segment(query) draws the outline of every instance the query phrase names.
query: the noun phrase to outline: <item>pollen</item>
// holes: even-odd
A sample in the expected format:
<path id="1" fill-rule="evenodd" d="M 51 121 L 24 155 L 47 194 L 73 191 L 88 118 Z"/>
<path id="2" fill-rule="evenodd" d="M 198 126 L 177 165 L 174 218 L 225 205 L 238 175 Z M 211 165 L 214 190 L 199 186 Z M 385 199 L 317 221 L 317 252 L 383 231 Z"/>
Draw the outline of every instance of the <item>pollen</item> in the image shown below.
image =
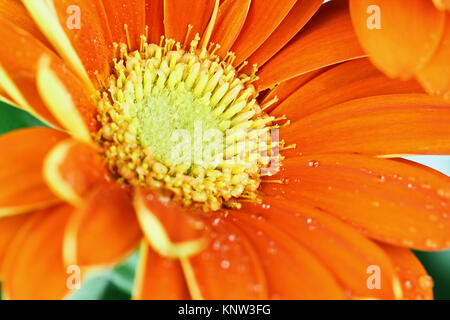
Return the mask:
<path id="1" fill-rule="evenodd" d="M 122 183 L 136 187 L 160 189 L 170 193 L 174 200 L 180 200 L 187 206 L 200 206 L 206 211 L 240 207 L 242 201 L 256 200 L 262 176 L 275 174 L 278 168 L 272 169 L 274 163 L 279 164 L 280 158 L 279 151 L 283 146 L 272 132 L 280 127 L 274 123 L 279 120 L 267 115 L 257 101 L 258 94 L 254 86 L 256 69 L 249 75 L 241 73 L 233 67 L 234 55 L 229 52 L 223 60 L 215 54 L 219 46 L 211 43 L 207 49 L 205 44 L 200 45 L 200 38 L 197 34 L 188 46 L 163 37 L 159 44 L 147 43 L 146 37 L 142 36 L 139 50 L 130 52 L 125 44 L 115 45 L 116 53 L 111 74 L 97 94 L 98 119 L 101 126 L 95 137 L 101 147 L 101 151 L 113 176 Z"/>

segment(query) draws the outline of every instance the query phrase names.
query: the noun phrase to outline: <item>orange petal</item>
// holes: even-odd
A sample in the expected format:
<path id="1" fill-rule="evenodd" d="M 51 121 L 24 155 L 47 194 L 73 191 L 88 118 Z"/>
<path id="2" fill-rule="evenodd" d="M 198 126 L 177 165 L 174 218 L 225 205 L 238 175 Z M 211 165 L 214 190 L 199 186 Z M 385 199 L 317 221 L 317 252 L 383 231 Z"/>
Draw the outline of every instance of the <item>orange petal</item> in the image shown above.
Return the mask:
<path id="1" fill-rule="evenodd" d="M 442 99 L 422 94 L 400 94 L 394 95 L 369 97 L 346 102 L 315 113 L 301 119 L 281 131 L 281 136 L 289 144 L 296 143 L 298 147 L 294 150 L 289 150 L 285 155 L 302 154 L 337 153 L 358 153 L 388 156 L 410 154 L 450 154 L 450 112 L 449 103 Z"/>
<path id="2" fill-rule="evenodd" d="M 433 0 L 433 2 L 438 9 L 441 10 L 450 10 L 450 0 Z"/>
<path id="3" fill-rule="evenodd" d="M 190 33 L 190 39 L 194 39 L 193 38 L 197 32 L 201 37 L 210 20 L 215 4 L 215 0 L 192 1 L 188 0 L 164 0 L 164 16 L 165 34 L 167 38 L 171 38 L 182 43 L 184 42 L 188 29 L 189 24 L 193 26 L 193 28 Z"/>
<path id="4" fill-rule="evenodd" d="M 91 147 L 71 139 L 68 139 L 57 144 L 53 148 L 47 155 L 43 167 L 44 177 L 48 185 L 56 195 L 65 201 L 74 205 L 79 206 L 83 202 L 82 198 L 86 195 L 97 185 L 110 179 L 105 167 L 103 158 Z"/>
<path id="5" fill-rule="evenodd" d="M 392 246 L 385 244 L 380 244 L 381 248 L 388 254 L 395 267 L 403 288 L 404 299 L 413 300 L 424 300 L 422 299 L 433 300 L 433 281 L 415 255 L 408 249 Z"/>
<path id="6" fill-rule="evenodd" d="M 350 100 L 371 96 L 392 94 L 411 93 L 415 92 L 420 93 L 424 92 L 419 84 L 414 80 L 409 81 L 393 80 L 388 78 L 374 67 L 368 59 L 364 58 L 346 62 L 337 66 L 326 72 L 316 77 L 303 86 L 294 93 L 273 111 L 271 115 L 278 116 L 285 114 L 289 120 L 294 121 L 311 114 Z"/>
<path id="7" fill-rule="evenodd" d="M 30 128 L 16 131 L 0 136 L 0 149 L 2 153 L 0 160 L 0 216 L 16 214 L 27 212 L 47 207 L 60 201 L 50 190 L 45 183 L 42 174 L 42 167 L 44 158 L 47 152 L 56 144 L 63 139 L 67 137 L 64 133 L 48 128 Z"/>
<path id="8" fill-rule="evenodd" d="M 450 14 L 446 13 L 446 27 L 440 45 L 435 54 L 427 64 L 427 65 L 416 73 L 417 78 L 427 91 L 432 94 L 442 95 L 450 97 L 450 66 L 449 62 L 450 50 Z"/>
<path id="9" fill-rule="evenodd" d="M 345 61 L 361 57 L 365 55 L 360 47 L 352 26 L 346 1 L 332 1 L 323 5 L 317 13 L 299 34 L 283 49 L 263 66 L 258 75 L 260 79 L 256 84 L 260 90 L 271 87 L 276 84 L 314 70 Z"/>
<path id="10" fill-rule="evenodd" d="M 64 241 L 64 260 L 66 265 L 93 266 L 102 266 L 116 263 L 134 250 L 142 238 L 141 231 L 134 212 L 129 192 L 123 189 L 118 184 L 114 183 L 100 186 L 89 195 L 85 200 L 82 206 L 74 212 L 69 221 L 66 230 Z"/>
<path id="11" fill-rule="evenodd" d="M 295 239 L 319 259 L 336 277 L 343 286 L 349 297 L 358 298 L 367 298 L 390 299 L 401 298 L 401 293 L 399 289 L 399 283 L 390 260 L 379 247 L 339 220 L 310 206 L 295 202 L 288 201 L 284 198 L 278 198 L 264 197 L 262 204 L 244 204 L 242 211 L 254 215 L 281 229 Z M 379 266 L 382 286 L 378 290 L 370 289 L 367 285 L 369 267 L 374 265 Z"/>
<path id="12" fill-rule="evenodd" d="M 59 69 L 60 66 L 55 66 L 52 62 L 50 56 L 42 56 L 39 60 L 36 80 L 38 92 L 48 108 L 56 118 L 70 133 L 77 140 L 92 144 L 92 133 L 97 131 L 97 127 L 98 123 L 96 117 L 97 112 L 93 98 L 84 87 L 77 87 L 75 84 L 68 81 L 75 80 L 65 74 L 65 68 Z"/>
<path id="13" fill-rule="evenodd" d="M 59 0 L 54 2 L 57 13 L 62 27 L 69 38 L 74 48 L 81 60 L 87 72 L 93 83 L 97 83 L 98 87 L 102 84 L 97 81 L 102 81 L 108 77 L 110 72 L 109 64 L 112 63 L 113 52 L 111 35 L 105 11 L 101 0 Z M 80 22 L 79 26 L 75 25 Z M 79 13 L 79 18 L 76 17 Z"/>
<path id="14" fill-rule="evenodd" d="M 2 102 L 10 105 L 20 109 L 20 108 L 15 101 L 13 101 L 11 97 L 0 87 L 0 101 Z"/>
<path id="15" fill-rule="evenodd" d="M 20 214 L 22 215 L 17 215 L 6 217 L 0 219 L 0 278 L 2 275 L 2 268 L 4 259 L 6 255 L 7 250 L 12 241 L 20 229 L 33 215 L 31 214 Z"/>
<path id="16" fill-rule="evenodd" d="M 391 77 L 409 77 L 422 68 L 432 56 L 440 43 L 445 24 L 445 14 L 437 10 L 431 1 L 415 0 L 406 1 L 400 0 L 383 1 L 379 0 L 350 0 L 350 8 L 352 20 L 357 35 L 362 46 L 376 66 Z"/>
<path id="17" fill-rule="evenodd" d="M 68 293 L 67 281 L 70 274 L 66 273 L 62 258 L 62 241 L 65 225 L 72 211 L 71 207 L 65 205 L 60 207 L 46 210 L 39 213 L 34 216 L 22 227 L 10 246 L 7 253 L 4 264 L 4 270 L 5 274 L 2 285 L 2 289 L 5 297 L 9 299 L 32 300 L 62 299 Z"/>
<path id="18" fill-rule="evenodd" d="M 250 6 L 251 0 L 226 0 L 220 5 L 216 23 L 216 27 L 212 36 L 211 41 L 220 45 L 221 47 L 216 53 L 221 56 L 224 57 L 228 51 L 229 51 L 239 35 L 244 25 L 248 12 Z"/>
<path id="19" fill-rule="evenodd" d="M 146 6 L 146 24 L 149 28 L 149 43 L 155 43 L 159 44 L 162 35 L 164 35 L 164 21 L 163 23 L 164 15 L 164 0 L 146 0 L 145 4 Z"/>
<path id="20" fill-rule="evenodd" d="M 190 299 L 190 295 L 179 260 L 164 257 L 153 251 L 146 241 L 143 241 L 141 246 L 139 262 L 135 282 L 135 286 L 133 295 L 133 299 L 144 300 L 186 300 Z"/>
<path id="21" fill-rule="evenodd" d="M 135 191 L 134 204 L 137 216 L 142 229 L 150 245 L 158 254 L 174 258 L 178 258 L 190 256 L 197 253 L 203 249 L 206 245 L 204 236 L 205 230 L 205 226 L 200 217 L 200 213 L 193 213 L 190 209 L 182 207 L 182 204 L 173 201 L 167 196 L 148 190 L 139 189 Z"/>
<path id="22" fill-rule="evenodd" d="M 269 295 L 269 299 L 346 299 L 343 291 L 329 271 L 313 256 L 292 238 L 273 225 L 254 216 L 247 215 L 240 212 L 232 215 L 231 219 L 243 232 L 247 236 L 257 252 L 265 271 Z"/>
<path id="23" fill-rule="evenodd" d="M 145 34 L 146 21 L 145 12 L 146 11 L 145 4 L 145 0 L 103 0 L 103 4 L 107 15 L 112 36 L 112 40 L 117 43 L 127 44 L 131 50 L 135 50 L 139 49 L 140 41 L 140 37 Z"/>
<path id="24" fill-rule="evenodd" d="M 294 5 L 297 0 L 252 0 L 250 6 L 246 21 L 239 36 L 236 40 L 231 50 L 236 54 L 235 65 L 239 65 L 258 49 L 263 44 L 282 22 Z"/>
<path id="25" fill-rule="evenodd" d="M 260 67 L 264 64 L 287 44 L 305 25 L 317 11 L 324 2 L 321 0 L 302 0 L 296 2 L 294 6 L 286 17 L 274 32 L 270 36 L 248 59 L 250 66 L 256 64 Z"/>
<path id="26" fill-rule="evenodd" d="M 4 19 L 9 21 L 15 25 L 28 32 L 43 43 L 49 45 L 45 37 L 40 31 L 29 15 L 22 3 L 16 0 L 5 0 L 0 2 L 0 19 Z"/>
<path id="27" fill-rule="evenodd" d="M 434 170 L 416 165 L 411 165 L 406 161 L 402 162 L 356 155 L 313 155 L 284 160 L 282 171 L 272 178 L 287 182 L 282 184 L 266 184 L 263 189 L 267 194 L 274 195 L 282 194 L 288 198 L 313 205 L 330 213 L 347 222 L 365 234 L 380 241 L 421 250 L 436 250 L 450 248 L 450 178 Z"/>
<path id="28" fill-rule="evenodd" d="M 207 224 L 211 226 L 210 236 L 211 240 L 210 245 L 203 251 L 197 255 L 189 258 L 189 261 L 183 261 L 183 265 L 191 292 L 192 298 L 215 299 L 227 300 L 230 299 L 267 299 L 267 291 L 263 267 L 260 262 L 257 254 L 243 233 L 223 218 L 209 219 Z"/>
<path id="29" fill-rule="evenodd" d="M 327 70 L 327 68 L 322 68 L 291 79 L 283 82 L 276 86 L 263 100 L 262 107 L 267 103 L 275 100 L 276 98 L 276 102 L 271 105 L 267 109 L 263 109 L 269 113 L 273 110 L 285 100 L 289 97 L 301 87 L 310 81 L 323 72 Z"/>
<path id="30" fill-rule="evenodd" d="M 58 124 L 55 118 L 46 107 L 42 99 L 38 90 L 37 83 L 38 65 L 40 60 L 43 56 L 48 57 L 51 69 L 65 87 L 69 98 L 73 101 L 80 118 L 85 124 L 88 130 L 96 131 L 95 106 L 91 98 L 91 94 L 87 88 L 67 67 L 62 60 L 40 42 L 24 31 L 1 20 L 0 21 L 0 27 L 4 32 L 0 32 L 0 41 L 8 44 L 8 50 L 3 50 L 0 54 L 0 70 L 4 69 L 7 77 L 11 80 L 15 88 L 3 86 L 5 78 L 0 74 L 0 84 L 7 93 L 12 98 L 24 109 L 35 114 L 37 114 L 53 124 Z"/>
<path id="31" fill-rule="evenodd" d="M 37 63 L 38 57 L 35 53 L 51 53 L 51 51 L 30 34 L 0 18 L 0 28 L 4 31 L 0 33 L 0 41 L 9 45 L 8 51 L 4 50 L 0 51 L 0 86 L 17 104 L 20 108 L 29 112 L 52 124 L 58 126 L 58 122 L 46 107 L 40 98 L 36 86 L 36 81 Z M 2 76 L 2 69 L 6 73 Z M 23 46 L 24 42 L 28 46 Z"/>

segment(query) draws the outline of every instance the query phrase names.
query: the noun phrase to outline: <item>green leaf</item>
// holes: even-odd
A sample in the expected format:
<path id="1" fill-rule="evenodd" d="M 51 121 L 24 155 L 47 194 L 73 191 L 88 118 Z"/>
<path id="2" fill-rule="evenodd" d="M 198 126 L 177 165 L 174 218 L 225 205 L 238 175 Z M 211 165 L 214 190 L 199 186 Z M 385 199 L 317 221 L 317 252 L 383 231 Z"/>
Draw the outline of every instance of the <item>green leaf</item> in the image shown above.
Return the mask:
<path id="1" fill-rule="evenodd" d="M 14 130 L 21 128 L 27 127 L 38 126 L 45 126 L 45 124 L 28 113 L 7 104 L 0 102 L 0 134 L 2 134 Z"/>
<path id="2" fill-rule="evenodd" d="M 433 279 L 435 285 L 434 290 L 435 299 L 442 300 L 450 300 L 450 251 L 445 251 L 441 252 L 414 252 L 420 260 L 426 269 L 428 273 Z"/>

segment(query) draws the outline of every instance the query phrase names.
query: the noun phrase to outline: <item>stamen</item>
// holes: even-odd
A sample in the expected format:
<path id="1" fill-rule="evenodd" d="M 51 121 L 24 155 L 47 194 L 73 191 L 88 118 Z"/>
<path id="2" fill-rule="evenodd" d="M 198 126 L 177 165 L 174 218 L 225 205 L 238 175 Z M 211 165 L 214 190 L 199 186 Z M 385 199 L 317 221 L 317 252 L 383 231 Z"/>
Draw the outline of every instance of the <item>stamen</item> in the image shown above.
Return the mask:
<path id="1" fill-rule="evenodd" d="M 286 147 L 281 147 L 279 150 L 281 151 L 290 149 L 294 149 L 298 146 L 295 144 L 291 144 L 293 145 L 284 146 Z"/>
<path id="2" fill-rule="evenodd" d="M 279 99 L 276 95 L 275 97 L 261 106 L 262 111 L 265 111 L 266 110 L 274 104 L 278 102 L 279 100 Z"/>
<path id="3" fill-rule="evenodd" d="M 128 25 L 126 24 L 124 24 L 124 27 L 126 34 L 127 41 L 128 47 L 129 48 L 131 49 L 131 40 L 128 28 Z"/>
<path id="4" fill-rule="evenodd" d="M 242 69 L 248 65 L 248 61 L 244 61 L 238 68 L 237 71 L 238 73 L 242 71 Z"/>
<path id="5" fill-rule="evenodd" d="M 185 38 L 183 46 L 183 48 L 186 48 L 188 44 L 190 34 L 193 28 L 194 27 L 190 24 L 189 23 L 188 28 Z M 161 44 L 160 45 L 161 47 Z"/>
<path id="6" fill-rule="evenodd" d="M 215 4 L 211 19 L 204 33 L 204 35 L 202 41 L 201 52 L 201 56 L 204 53 L 212 35 L 212 32 L 214 28 L 218 12 L 219 6 L 219 0 L 215 0 Z"/>
<path id="7" fill-rule="evenodd" d="M 258 93 L 252 83 L 256 78 L 256 64 L 249 75 L 239 73 L 248 63 L 243 63 L 237 71 L 232 65 L 235 59 L 235 54 L 229 51 L 223 60 L 215 55 L 220 45 L 212 44 L 207 48 L 217 16 L 219 0 L 216 0 L 214 12 L 203 39 L 197 33 L 188 46 L 192 26 L 188 26 L 184 45 L 162 36 L 159 45 L 147 43 L 148 27 L 145 36 L 141 36 L 139 50 L 129 53 L 131 43 L 127 25 L 124 25 L 127 35 L 128 48 L 125 44 L 114 44 L 113 72 L 107 81 L 102 83 L 103 89 L 97 93 L 98 120 L 102 126 L 94 138 L 103 148 L 102 153 L 115 179 L 124 184 L 149 188 L 160 188 L 171 192 L 174 200 L 180 200 L 186 205 L 200 205 L 206 210 L 218 210 L 222 208 L 240 208 L 242 201 L 258 201 L 257 191 L 261 183 L 279 183 L 279 180 L 261 180 L 260 169 L 269 165 L 271 161 L 278 163 L 282 157 L 278 155 L 280 142 L 274 141 L 268 131 L 280 128 L 278 124 L 269 125 L 275 121 L 286 120 L 285 116 L 276 119 L 264 113 L 264 109 L 276 102 L 277 97 L 260 107 L 257 101 Z M 198 122 L 202 127 L 203 132 L 214 130 L 223 135 L 223 140 L 217 141 L 201 139 L 202 147 L 200 153 L 196 148 L 196 141 L 190 140 L 180 146 L 188 151 L 188 156 L 172 157 L 180 141 L 172 138 L 178 133 L 178 138 L 196 137 Z M 216 150 L 220 156 L 218 162 L 202 158 L 200 163 L 195 158 L 199 153 L 202 157 L 205 150 Z"/>

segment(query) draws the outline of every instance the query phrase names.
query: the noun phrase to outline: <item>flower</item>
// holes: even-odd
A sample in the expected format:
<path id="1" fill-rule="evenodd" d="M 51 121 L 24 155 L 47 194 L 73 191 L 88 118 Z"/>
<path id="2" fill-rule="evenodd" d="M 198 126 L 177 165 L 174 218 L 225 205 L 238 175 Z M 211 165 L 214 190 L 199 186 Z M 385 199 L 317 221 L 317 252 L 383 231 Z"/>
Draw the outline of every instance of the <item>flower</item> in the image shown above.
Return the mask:
<path id="1" fill-rule="evenodd" d="M 3 0 L 0 7 L 1 42 L 9 44 L 0 54 L 0 86 L 3 99 L 39 117 L 52 127 L 22 129 L 0 137 L 0 271 L 4 296 L 13 299 L 62 299 L 69 291 L 67 267 L 80 266 L 83 276 L 93 268 L 115 264 L 141 244 L 134 299 L 330 299 L 363 298 L 396 299 L 432 298 L 432 280 L 409 249 L 438 250 L 450 248 L 450 179 L 445 175 L 398 157 L 408 154 L 450 154 L 450 109 L 447 100 L 427 95 L 415 80 L 403 81 L 388 78 L 371 65 L 354 33 L 347 1 L 244 0 L 206 1 L 163 0 L 99 0 L 24 1 Z M 222 134 L 228 129 L 252 129 L 258 133 L 276 132 L 256 146 L 255 158 L 229 166 L 224 162 L 194 165 L 168 157 L 174 147 L 169 137 L 178 129 L 184 129 L 178 139 L 195 133 L 196 121 Z M 235 134 L 238 145 L 248 137 Z M 197 154 L 191 143 L 186 143 L 187 150 Z M 224 146 L 208 140 L 209 147 Z"/>
<path id="2" fill-rule="evenodd" d="M 448 61 L 450 53 L 450 29 L 449 18 L 450 2 L 446 0 L 423 0 L 403 1 L 399 0 L 389 1 L 366 1 L 350 0 L 350 11 L 355 30 L 363 48 L 370 56 L 374 64 L 389 77 L 407 79 L 415 77 L 428 93 L 443 96 L 447 98 L 450 96 L 450 71 Z M 379 20 L 377 24 L 372 19 Z"/>

